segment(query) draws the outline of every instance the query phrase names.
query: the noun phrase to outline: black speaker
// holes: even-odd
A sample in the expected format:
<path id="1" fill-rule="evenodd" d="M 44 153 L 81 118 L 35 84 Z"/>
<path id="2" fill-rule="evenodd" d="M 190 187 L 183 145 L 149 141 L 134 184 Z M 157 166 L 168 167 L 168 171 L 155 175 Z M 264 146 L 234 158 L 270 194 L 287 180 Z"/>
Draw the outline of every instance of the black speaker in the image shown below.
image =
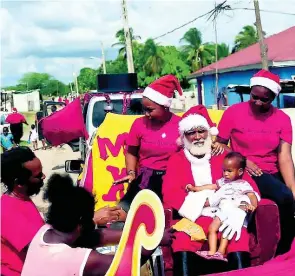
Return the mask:
<path id="1" fill-rule="evenodd" d="M 138 89 L 137 73 L 131 73 L 129 74 L 101 74 L 97 75 L 97 91 L 100 92 L 108 93 L 125 92 L 133 92 L 133 91 Z"/>

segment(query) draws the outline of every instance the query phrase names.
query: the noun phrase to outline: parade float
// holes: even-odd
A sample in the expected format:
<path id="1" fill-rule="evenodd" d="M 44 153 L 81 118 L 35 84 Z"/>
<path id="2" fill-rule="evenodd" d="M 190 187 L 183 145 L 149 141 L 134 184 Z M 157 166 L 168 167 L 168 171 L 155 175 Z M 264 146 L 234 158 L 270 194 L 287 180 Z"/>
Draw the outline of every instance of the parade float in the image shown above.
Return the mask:
<path id="1" fill-rule="evenodd" d="M 126 110 L 122 115 L 122 111 L 113 112 L 114 108 L 112 101 L 116 100 L 116 95 L 92 95 L 89 100 L 84 117 L 80 116 L 83 114 L 82 105 L 78 99 L 53 116 L 49 116 L 44 122 L 44 128 L 47 128 L 46 138 L 54 145 L 66 143 L 74 138 L 78 138 L 83 137 L 86 142 L 85 160 L 79 160 L 77 169 L 74 160 L 70 160 L 66 162 L 66 170 L 69 172 L 80 172 L 80 166 L 83 162 L 81 173 L 79 177 L 79 185 L 93 193 L 96 199 L 96 210 L 108 205 L 113 206 L 117 204 L 126 192 L 128 184 L 124 184 L 112 185 L 114 181 L 126 175 L 125 160 L 124 155 L 126 148 L 126 140 L 132 124 L 139 115 L 127 115 L 126 111 L 130 106 L 130 100 L 125 100 L 134 98 L 140 101 L 141 97 L 140 93 L 132 93 L 128 96 L 122 92 L 118 97 L 122 103 L 120 110 Z M 280 226 L 278 208 L 272 201 L 263 199 L 260 203 L 248 228 L 250 235 L 250 242 L 251 266 L 260 266 L 274 257 L 278 242 L 280 238 Z M 173 262 L 171 248 L 167 247 L 161 247 L 158 254 L 159 258 L 154 258 L 153 269 L 154 275 L 173 275 Z M 158 222 L 168 228 L 172 227 L 172 210 L 161 208 L 160 213 L 164 212 L 165 216 L 159 215 L 154 218 L 162 221 Z M 94 126 L 94 119 L 96 115 L 93 112 L 95 104 L 102 101 L 100 110 L 103 114 L 101 122 Z M 212 121 L 218 124 L 224 111 L 218 110 L 208 110 Z M 294 130 L 295 128 L 295 108 L 282 110 L 290 116 Z M 124 246 L 122 241 L 116 252 L 121 252 Z M 121 263 L 118 256 L 113 262 Z M 294 145 L 292 151 L 293 159 L 295 156 Z M 110 274 L 110 271 L 107 275 L 120 275 L 116 273 Z M 131 273 L 123 275 L 139 275 Z M 87 117 L 91 113 L 92 118 Z M 141 240 L 147 237 L 141 236 Z M 90 128 L 93 132 L 89 133 Z"/>

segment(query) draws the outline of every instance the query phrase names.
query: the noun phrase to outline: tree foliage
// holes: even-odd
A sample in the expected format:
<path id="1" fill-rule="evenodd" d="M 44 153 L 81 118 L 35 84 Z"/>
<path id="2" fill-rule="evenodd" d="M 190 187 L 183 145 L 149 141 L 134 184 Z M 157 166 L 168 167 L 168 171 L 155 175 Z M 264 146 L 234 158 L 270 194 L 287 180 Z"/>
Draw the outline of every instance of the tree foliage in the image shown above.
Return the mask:
<path id="1" fill-rule="evenodd" d="M 19 80 L 17 85 L 8 87 L 6 89 L 19 91 L 34 90 L 39 89 L 41 94 L 44 95 L 55 95 L 53 96 L 61 95 L 65 95 L 69 93 L 69 87 L 60 81 L 54 78 L 50 75 L 46 73 L 31 72 L 23 75 L 23 77 Z"/>
<path id="2" fill-rule="evenodd" d="M 139 86 L 144 87 L 163 75 L 170 74 L 176 75 L 184 89 L 188 86 L 187 77 L 190 73 L 194 72 L 216 61 L 216 49 L 217 51 L 217 60 L 227 57 L 230 53 L 229 47 L 226 43 L 217 44 L 203 41 L 202 34 L 197 28 L 191 28 L 185 32 L 180 40 L 182 44 L 179 48 L 172 46 L 166 46 L 158 44 L 152 39 L 148 39 L 143 43 L 138 41 L 139 36 L 135 36 L 132 28 L 130 28 L 130 32 L 132 43 L 133 56 L 135 72 L 137 73 Z M 16 90 L 23 91 L 27 89 L 40 89 L 41 93 L 45 95 L 66 95 L 70 90 L 70 85 L 66 85 L 46 73 L 26 73 L 19 81 L 17 85 L 9 88 Z M 125 37 L 124 30 L 120 29 L 115 35 L 117 42 L 111 46 L 119 47 L 118 55 L 115 59 L 106 61 L 106 71 L 113 74 L 124 73 L 128 72 L 127 67 L 125 45 Z M 102 64 L 98 69 L 86 68 L 81 68 L 78 78 L 79 93 L 83 93 L 86 91 L 96 89 L 97 74 L 103 74 Z M 239 50 L 249 46 L 257 42 L 257 34 L 254 26 L 245 26 L 235 38 L 235 43 L 234 50 Z"/>
<path id="3" fill-rule="evenodd" d="M 233 52 L 235 52 L 241 50 L 250 46 L 258 42 L 258 37 L 257 32 L 255 27 L 251 25 L 246 25 L 248 26 L 244 26 L 243 28 L 238 34 L 235 38 L 235 46 L 234 44 Z"/>

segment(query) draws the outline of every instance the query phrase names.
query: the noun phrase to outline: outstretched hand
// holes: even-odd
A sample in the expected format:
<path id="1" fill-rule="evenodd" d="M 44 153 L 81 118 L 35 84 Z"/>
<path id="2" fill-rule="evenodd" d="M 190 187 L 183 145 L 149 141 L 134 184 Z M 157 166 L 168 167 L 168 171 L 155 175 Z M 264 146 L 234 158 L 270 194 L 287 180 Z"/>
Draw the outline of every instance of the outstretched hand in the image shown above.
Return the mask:
<path id="1" fill-rule="evenodd" d="M 110 222 L 117 221 L 121 220 L 122 214 L 121 214 L 123 210 L 118 206 L 111 207 L 107 206 L 97 210 L 94 214 L 93 220 L 95 224 L 100 225 L 105 225 Z"/>
<path id="2" fill-rule="evenodd" d="M 131 174 L 128 175 L 120 179 L 113 182 L 113 186 L 114 185 L 125 183 L 129 183 L 129 184 L 135 179 L 135 175 Z"/>

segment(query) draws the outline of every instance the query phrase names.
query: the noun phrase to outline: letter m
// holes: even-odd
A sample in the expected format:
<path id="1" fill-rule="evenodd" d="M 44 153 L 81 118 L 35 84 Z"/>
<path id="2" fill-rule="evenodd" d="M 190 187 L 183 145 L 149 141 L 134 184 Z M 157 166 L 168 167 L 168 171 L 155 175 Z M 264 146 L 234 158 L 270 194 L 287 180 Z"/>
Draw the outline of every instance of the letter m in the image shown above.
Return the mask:
<path id="1" fill-rule="evenodd" d="M 112 143 L 109 138 L 101 138 L 98 136 L 97 140 L 100 153 L 100 158 L 106 161 L 109 156 L 107 150 L 107 148 L 113 157 L 117 157 L 119 154 L 122 148 L 125 152 L 126 140 L 128 136 L 128 133 L 121 133 L 123 134 L 119 134 L 116 139 L 115 144 Z"/>

